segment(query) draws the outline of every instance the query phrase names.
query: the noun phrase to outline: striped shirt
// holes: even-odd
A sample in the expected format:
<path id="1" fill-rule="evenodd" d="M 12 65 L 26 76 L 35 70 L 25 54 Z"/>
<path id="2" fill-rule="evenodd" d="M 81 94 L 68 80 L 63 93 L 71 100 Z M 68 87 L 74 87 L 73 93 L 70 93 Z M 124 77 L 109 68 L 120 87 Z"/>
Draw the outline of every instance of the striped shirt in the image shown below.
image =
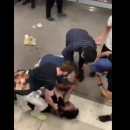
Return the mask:
<path id="1" fill-rule="evenodd" d="M 66 47 L 63 49 L 62 54 L 64 56 L 65 60 L 69 60 L 72 61 L 74 60 L 73 57 L 74 52 L 81 52 L 79 53 L 83 52 L 83 49 L 89 46 L 91 46 L 95 48 L 96 49 L 97 47 L 95 42 L 91 36 L 90 36 L 86 30 L 80 29 L 71 29 L 71 31 L 70 29 L 66 35 Z"/>

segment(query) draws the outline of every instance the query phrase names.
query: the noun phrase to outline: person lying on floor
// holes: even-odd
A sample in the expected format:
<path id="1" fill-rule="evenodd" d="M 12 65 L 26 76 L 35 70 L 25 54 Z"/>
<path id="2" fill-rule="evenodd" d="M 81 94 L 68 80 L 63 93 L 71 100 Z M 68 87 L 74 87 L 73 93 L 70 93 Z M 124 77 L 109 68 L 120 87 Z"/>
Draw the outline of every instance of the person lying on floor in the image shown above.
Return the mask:
<path id="1" fill-rule="evenodd" d="M 66 96 L 65 96 L 62 97 L 64 98 L 60 97 L 57 99 L 58 98 L 54 95 L 51 97 L 54 103 L 58 104 L 58 110 L 53 109 L 53 107 L 51 107 L 48 103 L 48 106 L 44 109 L 41 111 L 41 115 L 42 117 L 42 113 L 51 113 L 55 115 L 60 117 L 69 119 L 73 119 L 77 118 L 77 117 L 79 113 L 79 109 L 74 106 L 69 100 L 68 102 L 68 97 L 67 95 L 70 95 L 71 94 L 71 90 L 69 90 L 69 92 L 68 90 Z M 34 105 L 30 103 L 28 103 L 28 105 L 33 111 L 34 109 L 35 105 Z M 43 95 L 42 97 L 44 99 L 45 99 Z"/>
<path id="2" fill-rule="evenodd" d="M 51 63 L 46 63 L 41 66 L 35 68 L 31 70 L 20 70 L 14 74 L 14 90 L 15 94 L 22 97 L 20 98 L 21 100 L 23 96 L 24 98 L 25 96 L 25 100 L 37 106 L 37 112 L 42 110 L 46 107 L 47 103 L 51 105 L 55 110 L 58 110 L 58 104 L 55 104 L 51 98 L 52 94 L 52 92 L 53 90 L 57 98 L 62 96 L 61 95 L 57 90 L 55 86 L 56 86 L 57 76 L 70 74 L 71 73 L 75 71 L 75 63 L 69 62 L 70 61 L 66 61 L 64 62 L 63 62 L 62 66 L 58 67 L 55 65 Z M 41 99 L 42 100 L 38 100 L 35 96 L 35 91 L 39 90 L 42 87 L 46 88 L 45 89 L 45 98 L 47 102 L 46 104 L 45 101 Z"/>
<path id="3" fill-rule="evenodd" d="M 40 93 L 38 98 L 37 96 L 37 100 L 39 100 L 39 103 L 42 99 L 44 101 L 42 102 L 44 107 L 39 113 L 36 113 L 35 111 L 37 106 L 29 102 L 27 102 L 27 105 L 31 108 L 32 112 L 31 110 L 31 115 L 37 118 L 37 119 L 44 120 L 46 119 L 46 116 L 42 113 L 51 113 L 60 117 L 64 117 L 68 119 L 74 119 L 78 116 L 79 112 L 78 108 L 77 108 L 69 101 L 68 100 L 68 95 L 72 94 L 71 93 L 71 88 L 68 92 L 67 90 L 67 94 L 62 97 L 58 97 L 58 99 L 54 93 L 53 94 L 51 97 L 54 103 L 57 104 L 58 104 L 58 109 L 56 110 L 50 105 L 46 102 L 45 97 L 43 94 L 41 97 Z M 14 100 L 17 100 L 16 94 L 14 92 Z M 19 87 L 21 86 L 20 84 L 16 87 L 20 86 Z M 43 91 L 42 89 L 45 89 L 43 88 L 40 89 Z M 36 101 L 36 98 L 35 99 Z"/>
<path id="4" fill-rule="evenodd" d="M 97 84 L 100 89 L 103 96 L 110 100 L 112 100 L 112 53 L 111 51 L 108 51 L 98 54 L 98 56 L 96 57 L 100 58 L 95 64 L 90 66 L 91 71 L 96 73 Z M 110 115 L 99 116 L 99 120 L 103 122 L 112 121 L 112 114 Z M 100 78 L 101 75 L 106 75 L 107 80 L 108 82 L 108 84 L 107 91 L 103 84 L 101 80 L 101 76 Z M 108 57 L 106 58 L 101 58 L 105 56 L 106 56 Z"/>

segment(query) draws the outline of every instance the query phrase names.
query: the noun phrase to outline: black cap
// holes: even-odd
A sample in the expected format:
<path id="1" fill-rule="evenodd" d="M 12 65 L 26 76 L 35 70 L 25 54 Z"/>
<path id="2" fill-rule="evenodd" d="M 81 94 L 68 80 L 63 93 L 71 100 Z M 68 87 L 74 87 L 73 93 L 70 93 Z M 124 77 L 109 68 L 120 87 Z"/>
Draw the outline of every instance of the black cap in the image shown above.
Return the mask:
<path id="1" fill-rule="evenodd" d="M 84 51 L 83 55 L 85 60 L 85 63 L 94 62 L 97 56 L 97 52 L 95 48 L 90 46 L 85 48 L 84 47 L 83 53 Z"/>

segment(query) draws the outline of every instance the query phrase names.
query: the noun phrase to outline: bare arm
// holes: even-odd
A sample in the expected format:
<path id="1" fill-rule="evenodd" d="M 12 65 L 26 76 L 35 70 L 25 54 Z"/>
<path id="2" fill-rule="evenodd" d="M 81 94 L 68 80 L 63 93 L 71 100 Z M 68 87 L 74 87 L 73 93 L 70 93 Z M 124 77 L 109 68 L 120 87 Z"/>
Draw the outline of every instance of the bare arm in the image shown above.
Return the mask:
<path id="1" fill-rule="evenodd" d="M 106 89 L 102 84 L 100 87 L 101 92 L 106 98 L 111 99 L 112 99 L 112 96 Z M 101 84 L 102 83 L 101 78 L 99 75 L 96 75 L 97 80 L 97 84 Z"/>
<path id="2" fill-rule="evenodd" d="M 72 93 L 73 89 L 71 87 L 66 93 L 64 97 L 64 102 L 67 103 L 65 102 L 69 101 L 71 93 Z"/>
<path id="3" fill-rule="evenodd" d="M 111 51 L 107 51 L 102 53 L 101 53 L 97 55 L 97 58 L 99 58 L 107 56 L 113 53 Z"/>
<path id="4" fill-rule="evenodd" d="M 48 103 L 50 105 L 53 107 L 54 105 L 54 103 L 51 97 L 51 91 L 47 90 L 46 88 L 45 91 L 45 99 Z"/>
<path id="5" fill-rule="evenodd" d="M 102 39 L 107 35 L 111 28 L 110 26 L 106 26 L 101 33 L 99 37 L 103 38 Z"/>

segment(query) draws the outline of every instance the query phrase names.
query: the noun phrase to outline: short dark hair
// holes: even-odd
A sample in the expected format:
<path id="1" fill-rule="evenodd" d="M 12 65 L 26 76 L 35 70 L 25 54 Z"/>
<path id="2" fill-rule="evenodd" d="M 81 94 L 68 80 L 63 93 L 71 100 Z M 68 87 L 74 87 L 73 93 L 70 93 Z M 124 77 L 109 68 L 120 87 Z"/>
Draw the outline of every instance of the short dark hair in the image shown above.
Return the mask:
<path id="1" fill-rule="evenodd" d="M 85 63 L 94 62 L 97 56 L 97 52 L 95 48 L 90 46 L 85 48 L 84 47 L 83 53 L 84 51 L 83 55 L 85 59 Z"/>
<path id="2" fill-rule="evenodd" d="M 77 117 L 79 113 L 79 109 L 75 109 L 77 110 L 65 111 L 64 112 L 63 116 L 68 119 L 73 119 L 77 118 Z"/>

